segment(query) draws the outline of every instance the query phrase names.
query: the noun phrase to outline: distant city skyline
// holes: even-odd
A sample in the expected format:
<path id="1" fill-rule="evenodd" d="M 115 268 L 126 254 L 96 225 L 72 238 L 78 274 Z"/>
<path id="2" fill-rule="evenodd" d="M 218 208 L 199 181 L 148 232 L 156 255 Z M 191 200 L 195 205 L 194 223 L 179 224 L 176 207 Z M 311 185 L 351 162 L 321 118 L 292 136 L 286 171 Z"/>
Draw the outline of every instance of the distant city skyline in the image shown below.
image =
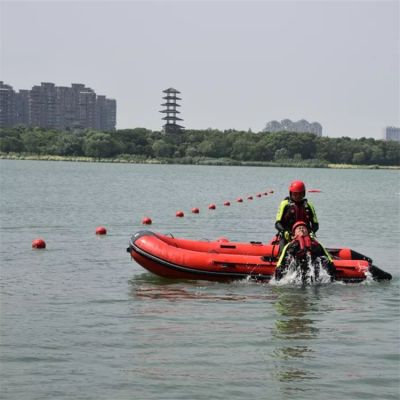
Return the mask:
<path id="1" fill-rule="evenodd" d="M 55 82 L 61 86 L 68 86 L 72 82 L 81 82 L 118 101 L 118 129 L 141 127 L 153 130 L 160 130 L 160 92 L 169 86 L 179 89 L 184 100 L 180 109 L 186 129 L 228 129 L 262 131 L 268 121 L 282 119 L 317 121 L 323 126 L 323 135 L 331 137 L 347 136 L 353 138 L 370 137 L 381 139 L 382 128 L 386 126 L 400 126 L 399 73 L 400 69 L 399 2 L 393 1 L 224 1 L 46 1 L 1 1 L 1 79 L 17 88 L 26 89 L 40 82 Z"/>
<path id="2" fill-rule="evenodd" d="M 57 86 L 51 82 L 41 82 L 41 85 L 34 85 L 31 90 L 21 89 L 17 91 L 9 84 L 0 81 L 0 127 L 11 127 L 18 124 L 63 130 L 77 128 L 90 128 L 107 131 L 116 130 L 116 116 L 117 104 L 115 99 L 110 99 L 103 95 L 97 95 L 94 90 L 80 83 L 72 83 L 71 87 Z"/>

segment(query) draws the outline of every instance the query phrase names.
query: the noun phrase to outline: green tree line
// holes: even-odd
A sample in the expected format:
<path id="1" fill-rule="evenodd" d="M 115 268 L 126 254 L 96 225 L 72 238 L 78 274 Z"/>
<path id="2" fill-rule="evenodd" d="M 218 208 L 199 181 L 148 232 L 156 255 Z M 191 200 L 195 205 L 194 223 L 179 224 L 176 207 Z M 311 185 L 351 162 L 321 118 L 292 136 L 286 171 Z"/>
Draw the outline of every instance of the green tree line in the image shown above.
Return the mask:
<path id="1" fill-rule="evenodd" d="M 144 128 L 126 129 L 109 132 L 101 132 L 90 129 L 82 129 L 63 131 L 18 125 L 12 128 L 0 128 L 0 152 L 8 154 L 13 153 L 21 154 L 78 157 L 106 158 L 123 157 L 133 160 L 167 160 L 185 163 L 195 163 L 195 160 L 203 159 L 228 160 L 239 163 L 254 162 L 268 162 L 281 163 L 289 160 L 300 163 L 312 161 L 319 166 L 330 164 L 376 165 L 385 166 L 400 166 L 400 142 L 377 140 L 370 138 L 352 139 L 348 137 L 334 138 L 317 136 L 311 133 L 279 132 L 275 133 L 228 130 L 223 131 L 211 129 L 201 130 L 184 130 L 180 135 L 168 136 L 159 131 L 152 131 Z"/>

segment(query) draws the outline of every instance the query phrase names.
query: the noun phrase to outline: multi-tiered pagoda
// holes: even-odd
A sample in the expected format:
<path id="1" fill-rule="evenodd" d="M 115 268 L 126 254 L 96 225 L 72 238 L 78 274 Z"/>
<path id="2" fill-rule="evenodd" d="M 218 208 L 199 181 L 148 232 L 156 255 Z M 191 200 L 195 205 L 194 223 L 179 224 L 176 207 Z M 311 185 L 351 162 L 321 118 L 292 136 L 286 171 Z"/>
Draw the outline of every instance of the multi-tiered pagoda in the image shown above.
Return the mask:
<path id="1" fill-rule="evenodd" d="M 162 98 L 168 101 L 161 105 L 167 108 L 159 112 L 166 114 L 166 116 L 161 119 L 166 121 L 165 125 L 163 125 L 165 135 L 172 135 L 179 134 L 184 127 L 177 124 L 176 121 L 184 121 L 176 115 L 181 113 L 176 109 L 181 105 L 177 104 L 177 100 L 182 100 L 176 96 L 181 93 L 174 88 L 170 88 L 162 91 L 168 95 Z"/>

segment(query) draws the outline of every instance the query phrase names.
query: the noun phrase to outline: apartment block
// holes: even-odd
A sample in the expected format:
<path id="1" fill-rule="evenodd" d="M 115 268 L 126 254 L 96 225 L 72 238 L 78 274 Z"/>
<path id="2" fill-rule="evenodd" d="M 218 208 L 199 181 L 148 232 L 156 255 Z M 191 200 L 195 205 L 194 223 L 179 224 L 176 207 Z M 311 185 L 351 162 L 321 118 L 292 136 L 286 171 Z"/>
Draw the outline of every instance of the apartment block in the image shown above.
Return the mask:
<path id="1" fill-rule="evenodd" d="M 10 127 L 14 126 L 16 117 L 15 112 L 15 92 L 12 86 L 4 84 L 3 81 L 0 81 L 0 127 Z"/>
<path id="2" fill-rule="evenodd" d="M 80 128 L 90 128 L 100 130 L 116 130 L 116 100 L 107 98 L 101 95 L 97 96 L 94 90 L 79 83 L 74 83 L 69 87 L 57 87 L 54 83 L 43 82 L 39 85 L 33 86 L 31 90 L 21 90 L 16 94 L 12 87 L 1 82 L 0 88 L 1 92 L 0 126 L 12 126 L 16 124 L 22 124 L 28 126 L 38 126 L 44 128 L 53 128 L 61 130 Z"/>
<path id="3" fill-rule="evenodd" d="M 308 132 L 313 133 L 318 136 L 322 136 L 322 125 L 317 122 L 310 123 L 306 120 L 302 119 L 296 122 L 294 122 L 289 119 L 285 119 L 280 122 L 274 120 L 267 123 L 265 128 L 262 130 L 265 132 L 278 132 L 282 131 L 301 132 Z"/>
<path id="4" fill-rule="evenodd" d="M 21 91 L 15 93 L 15 107 L 16 117 L 15 124 L 20 124 L 28 126 L 29 124 L 29 105 L 30 91 L 28 90 L 19 90 Z"/>
<path id="5" fill-rule="evenodd" d="M 96 111 L 96 129 L 99 130 L 109 131 L 110 130 L 115 130 L 116 122 L 116 99 L 108 99 L 104 96 L 100 95 L 97 96 Z"/>
<path id="6" fill-rule="evenodd" d="M 383 140 L 390 140 L 400 142 L 400 128 L 398 127 L 388 126 L 384 128 L 383 127 L 383 132 L 382 134 Z"/>

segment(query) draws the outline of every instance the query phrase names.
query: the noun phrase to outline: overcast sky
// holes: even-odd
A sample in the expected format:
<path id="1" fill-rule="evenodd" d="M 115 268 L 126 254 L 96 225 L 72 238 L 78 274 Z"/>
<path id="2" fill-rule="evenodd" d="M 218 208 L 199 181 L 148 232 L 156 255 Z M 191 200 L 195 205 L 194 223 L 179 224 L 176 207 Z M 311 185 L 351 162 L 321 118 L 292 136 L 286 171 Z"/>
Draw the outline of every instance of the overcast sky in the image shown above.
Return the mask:
<path id="1" fill-rule="evenodd" d="M 383 126 L 400 126 L 399 1 L 99 1 L 98 1 L 1 1 L 1 79 L 16 90 L 29 89 L 43 82 L 52 82 L 59 86 L 69 86 L 73 83 L 83 83 L 97 93 L 117 100 L 117 129 L 143 127 L 159 131 L 163 123 L 161 117 L 163 90 L 172 87 L 180 91 L 182 125 L 190 129 L 229 129 L 261 131 L 268 121 L 288 118 L 295 122 L 302 119 L 323 124 L 323 136 L 360 138 L 364 136 L 381 139 Z"/>

